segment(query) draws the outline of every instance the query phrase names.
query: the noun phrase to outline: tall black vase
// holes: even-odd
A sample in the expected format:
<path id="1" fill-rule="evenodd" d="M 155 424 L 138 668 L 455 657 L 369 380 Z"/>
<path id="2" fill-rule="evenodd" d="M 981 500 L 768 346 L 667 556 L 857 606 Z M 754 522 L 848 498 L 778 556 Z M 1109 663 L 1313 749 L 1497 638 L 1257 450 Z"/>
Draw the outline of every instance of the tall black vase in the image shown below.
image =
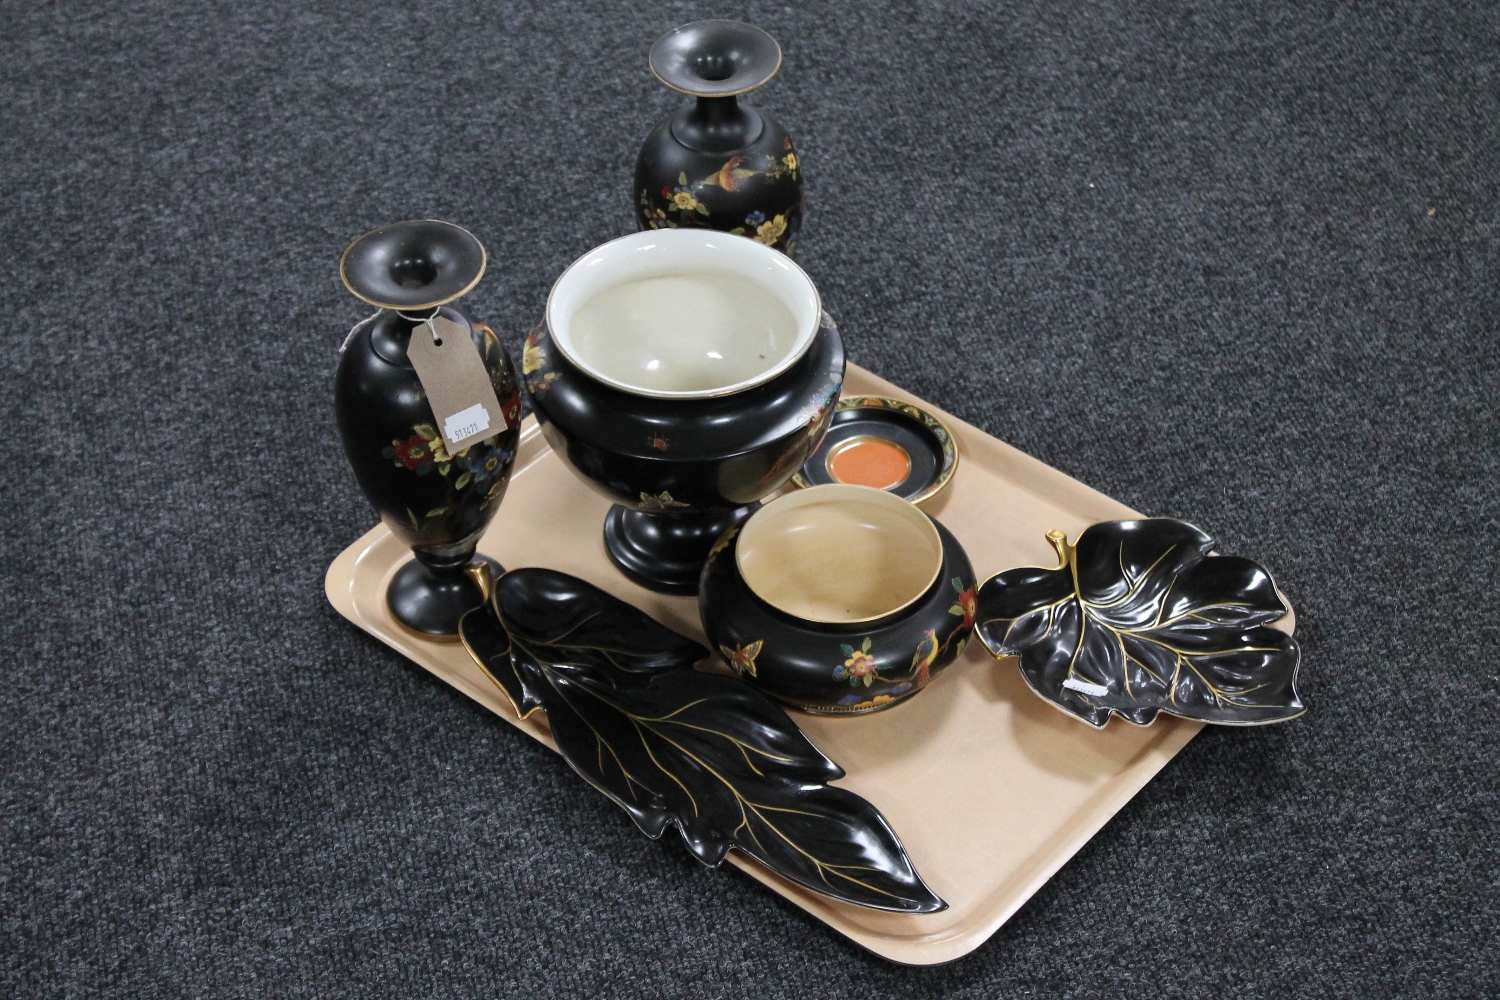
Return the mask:
<path id="1" fill-rule="evenodd" d="M 509 357 L 494 330 L 447 305 L 475 287 L 485 267 L 485 252 L 477 239 L 457 225 L 430 220 L 396 223 L 364 235 L 347 249 L 340 268 L 344 283 L 358 297 L 381 311 L 355 329 L 342 350 L 335 382 L 335 409 L 344 448 L 361 489 L 393 533 L 413 549 L 415 559 L 396 572 L 385 597 L 395 620 L 414 635 L 434 641 L 458 641 L 458 619 L 484 599 L 469 570 L 476 565 L 475 547 L 506 493 L 517 444 L 520 413 L 519 383 Z M 429 336 L 426 319 L 436 313 L 466 329 L 479 353 L 503 412 L 504 423 L 495 433 L 450 455 L 438 431 L 438 422 L 407 352 L 411 336 Z"/>
<path id="2" fill-rule="evenodd" d="M 767 112 L 742 103 L 738 96 L 762 85 L 777 72 L 782 50 L 769 34 L 746 23 L 709 19 L 680 26 L 657 40 L 650 53 L 651 70 L 665 85 L 696 98 L 696 102 L 665 118 L 643 142 L 634 175 L 638 229 L 705 227 L 745 236 L 792 256 L 803 217 L 802 170 L 790 136 Z"/>

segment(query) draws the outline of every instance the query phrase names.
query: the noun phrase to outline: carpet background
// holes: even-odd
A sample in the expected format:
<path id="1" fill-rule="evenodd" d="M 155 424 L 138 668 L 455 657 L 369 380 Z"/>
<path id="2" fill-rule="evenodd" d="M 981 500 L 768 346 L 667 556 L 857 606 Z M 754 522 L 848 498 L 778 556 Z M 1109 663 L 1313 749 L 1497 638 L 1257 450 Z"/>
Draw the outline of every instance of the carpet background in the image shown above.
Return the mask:
<path id="1" fill-rule="evenodd" d="M 3 397 L 0 401 L 0 996 L 742 997 L 1477 996 L 1500 991 L 1499 656 L 1500 288 L 1500 18 L 1494 4 L 1008 2 L 714 7 L 695 4 L 129 2 L 0 5 L 0 213 Z M 1298 608 L 1309 716 L 1281 728 L 1205 731 L 985 946 L 951 966 L 908 970 L 868 955 L 737 873 L 703 870 L 677 843 L 650 843 L 551 754 L 340 619 L 321 593 L 327 563 L 374 521 L 343 460 L 331 416 L 331 378 L 342 334 L 366 312 L 338 284 L 336 260 L 350 238 L 389 219 L 432 216 L 467 224 L 488 244 L 493 266 L 467 305 L 517 343 L 569 260 L 631 227 L 630 175 L 638 141 L 678 100 L 650 77 L 645 50 L 662 30 L 700 16 L 735 16 L 767 27 L 785 47 L 784 71 L 756 98 L 790 127 L 807 169 L 808 220 L 798 255 L 839 320 L 854 360 L 1137 509 L 1189 519 L 1271 568 Z"/>

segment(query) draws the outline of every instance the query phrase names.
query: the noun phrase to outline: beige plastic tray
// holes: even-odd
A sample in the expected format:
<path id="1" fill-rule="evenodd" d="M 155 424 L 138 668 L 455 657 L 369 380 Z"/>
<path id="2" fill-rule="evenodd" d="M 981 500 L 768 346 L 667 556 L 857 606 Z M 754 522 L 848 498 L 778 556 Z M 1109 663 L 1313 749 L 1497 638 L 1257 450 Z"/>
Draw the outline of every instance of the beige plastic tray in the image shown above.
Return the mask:
<path id="1" fill-rule="evenodd" d="M 1030 692 L 1011 659 L 996 662 L 977 640 L 919 696 L 886 711 L 855 718 L 791 714 L 813 742 L 848 772 L 839 783 L 867 798 L 887 816 L 927 884 L 951 905 L 945 912 L 903 916 L 830 901 L 787 882 L 734 850 L 728 857 L 733 864 L 859 944 L 892 961 L 931 965 L 958 958 L 982 944 L 1194 736 L 1202 725 L 1162 715 L 1154 725 L 1140 729 L 1117 719 L 1100 732 L 1066 716 Z M 961 540 L 981 581 L 1006 568 L 1057 562 L 1044 532 L 1057 527 L 1073 537 L 1091 523 L 1139 514 L 851 364 L 843 394 L 901 397 L 940 414 L 957 438 L 962 461 L 949 489 L 923 506 Z M 695 598 L 656 594 L 634 585 L 612 566 L 603 548 L 602 521 L 609 503 L 573 477 L 528 417 L 523 427 L 512 486 L 480 549 L 510 568 L 537 564 L 579 576 L 640 607 L 666 625 L 705 644 Z M 410 552 L 380 525 L 338 555 L 325 577 L 328 597 L 341 614 L 554 750 L 543 712 L 523 722 L 461 646 L 415 641 L 394 624 L 383 601 L 387 581 Z"/>

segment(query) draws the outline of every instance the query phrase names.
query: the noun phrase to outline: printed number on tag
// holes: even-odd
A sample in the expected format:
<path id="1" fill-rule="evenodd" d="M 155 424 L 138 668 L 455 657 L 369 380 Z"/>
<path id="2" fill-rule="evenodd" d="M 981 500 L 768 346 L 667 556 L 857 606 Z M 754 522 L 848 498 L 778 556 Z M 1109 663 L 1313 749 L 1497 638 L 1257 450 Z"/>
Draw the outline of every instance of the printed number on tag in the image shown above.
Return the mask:
<path id="1" fill-rule="evenodd" d="M 444 436 L 453 443 L 458 443 L 488 430 L 490 426 L 490 418 L 484 406 L 480 404 L 475 404 L 448 417 L 444 423 Z"/>

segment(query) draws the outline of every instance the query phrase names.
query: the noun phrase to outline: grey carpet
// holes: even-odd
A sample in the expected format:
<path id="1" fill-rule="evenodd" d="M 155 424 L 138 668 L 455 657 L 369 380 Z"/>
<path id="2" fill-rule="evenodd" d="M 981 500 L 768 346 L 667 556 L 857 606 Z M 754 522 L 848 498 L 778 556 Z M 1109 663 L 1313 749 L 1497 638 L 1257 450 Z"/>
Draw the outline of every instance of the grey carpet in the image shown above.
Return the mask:
<path id="1" fill-rule="evenodd" d="M 0 9 L 0 366 L 0 456 L 0 996 L 1114 997 L 1473 997 L 1500 991 L 1499 660 L 1500 288 L 1500 14 L 1494 4 L 1011 2 L 723 7 L 466 3 L 6 3 Z M 649 41 L 675 23 L 713 14 L 753 19 L 785 45 L 784 72 L 759 97 L 797 136 L 810 187 L 800 257 L 841 322 L 854 360 L 1139 510 L 1188 518 L 1270 567 L 1298 607 L 1308 717 L 1280 728 L 1205 732 L 976 954 L 939 969 L 903 969 L 868 955 L 737 873 L 704 870 L 677 844 L 648 842 L 555 757 L 340 619 L 321 593 L 325 566 L 373 521 L 343 461 L 329 406 L 336 345 L 363 311 L 339 286 L 335 263 L 348 239 L 383 221 L 428 215 L 465 223 L 487 242 L 495 264 L 469 305 L 517 342 L 567 261 L 631 227 L 629 183 L 636 143 L 675 102 L 644 65 Z"/>

